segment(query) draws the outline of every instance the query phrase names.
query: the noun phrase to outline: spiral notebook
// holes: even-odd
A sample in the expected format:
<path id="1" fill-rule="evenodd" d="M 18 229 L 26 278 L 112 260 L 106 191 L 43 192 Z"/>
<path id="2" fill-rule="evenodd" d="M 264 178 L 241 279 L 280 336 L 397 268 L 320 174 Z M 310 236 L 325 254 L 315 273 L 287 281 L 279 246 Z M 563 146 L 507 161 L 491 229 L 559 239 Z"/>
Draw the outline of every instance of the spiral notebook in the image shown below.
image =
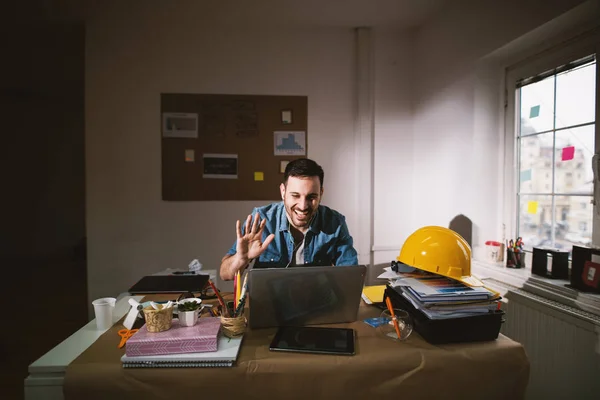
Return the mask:
<path id="1" fill-rule="evenodd" d="M 213 352 L 191 353 L 161 355 L 131 356 L 123 355 L 121 359 L 123 368 L 202 368 L 225 367 L 232 367 L 238 356 L 243 337 L 229 339 L 221 334 L 218 341 L 218 350 Z"/>

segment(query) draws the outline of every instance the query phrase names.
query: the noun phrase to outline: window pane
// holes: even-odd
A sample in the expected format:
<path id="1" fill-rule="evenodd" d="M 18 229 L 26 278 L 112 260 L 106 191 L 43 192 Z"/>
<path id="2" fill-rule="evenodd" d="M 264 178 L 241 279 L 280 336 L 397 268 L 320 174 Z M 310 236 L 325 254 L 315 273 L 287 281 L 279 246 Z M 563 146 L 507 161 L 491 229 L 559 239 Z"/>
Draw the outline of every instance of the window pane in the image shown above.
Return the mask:
<path id="1" fill-rule="evenodd" d="M 523 136 L 538 132 L 553 130 L 554 108 L 554 76 L 538 82 L 525 86 L 520 89 L 520 131 L 519 135 Z"/>
<path id="2" fill-rule="evenodd" d="M 520 185 L 520 193 L 552 193 L 552 182 L 553 178 L 552 173 L 553 134 L 551 132 L 533 136 L 525 137 L 519 140 L 520 161 L 519 159 L 520 171 L 519 179 Z"/>
<path id="3" fill-rule="evenodd" d="M 519 218 L 519 228 L 518 235 L 522 237 L 524 242 L 524 249 L 531 251 L 533 247 L 549 246 L 552 247 L 552 233 L 551 229 L 552 221 L 551 215 L 552 203 L 552 196 L 540 195 L 520 195 Z"/>
<path id="4" fill-rule="evenodd" d="M 595 79 L 596 67 L 595 62 L 557 75 L 556 90 L 556 127 L 559 128 L 592 122 L 595 120 L 595 92 L 596 92 Z"/>
<path id="5" fill-rule="evenodd" d="M 591 244 L 592 232 L 593 207 L 591 203 L 592 196 L 555 196 L 555 214 L 556 228 L 555 235 L 556 247 L 571 251 L 573 244 L 589 246 Z"/>
<path id="6" fill-rule="evenodd" d="M 569 193 L 592 194 L 593 190 L 593 178 L 592 159 L 595 147 L 595 134 L 593 125 L 578 128 L 563 130 L 556 132 L 555 179 L 555 193 Z"/>

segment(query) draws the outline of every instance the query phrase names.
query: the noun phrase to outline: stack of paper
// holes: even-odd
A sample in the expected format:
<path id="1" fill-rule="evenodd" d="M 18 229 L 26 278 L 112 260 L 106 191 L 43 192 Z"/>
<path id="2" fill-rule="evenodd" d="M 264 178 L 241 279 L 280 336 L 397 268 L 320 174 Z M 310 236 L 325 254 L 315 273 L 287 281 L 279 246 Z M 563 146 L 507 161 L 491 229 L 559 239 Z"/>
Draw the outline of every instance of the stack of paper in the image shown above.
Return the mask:
<path id="1" fill-rule="evenodd" d="M 464 317 L 487 313 L 498 309 L 499 294 L 483 286 L 468 286 L 461 282 L 439 275 L 409 267 L 404 265 L 399 273 L 394 271 L 390 267 L 385 268 L 385 272 L 378 277 L 390 280 L 388 284 L 409 301 L 415 308 L 421 310 L 429 319 L 444 319 Z"/>

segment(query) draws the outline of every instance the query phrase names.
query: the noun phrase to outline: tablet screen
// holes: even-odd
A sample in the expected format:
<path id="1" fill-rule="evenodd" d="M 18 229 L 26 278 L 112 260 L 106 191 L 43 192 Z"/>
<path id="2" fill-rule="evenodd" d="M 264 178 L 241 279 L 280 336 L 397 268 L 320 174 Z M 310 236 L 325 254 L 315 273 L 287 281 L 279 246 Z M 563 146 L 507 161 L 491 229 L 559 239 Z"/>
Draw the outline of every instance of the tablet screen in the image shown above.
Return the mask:
<path id="1" fill-rule="evenodd" d="M 280 327 L 277 333 L 271 343 L 270 350 L 275 351 L 285 351 L 315 353 L 343 355 L 355 355 L 354 334 L 353 329 L 339 328 L 303 327 Z"/>

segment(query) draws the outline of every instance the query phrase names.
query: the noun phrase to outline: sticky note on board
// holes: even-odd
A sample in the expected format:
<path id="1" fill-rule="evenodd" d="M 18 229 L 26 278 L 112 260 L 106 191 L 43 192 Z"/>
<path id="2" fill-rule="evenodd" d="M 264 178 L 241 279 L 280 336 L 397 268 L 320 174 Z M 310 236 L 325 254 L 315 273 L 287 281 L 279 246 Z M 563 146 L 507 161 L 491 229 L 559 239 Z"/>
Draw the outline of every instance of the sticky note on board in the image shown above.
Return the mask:
<path id="1" fill-rule="evenodd" d="M 524 170 L 520 172 L 520 182 L 522 183 L 528 181 L 532 179 L 532 170 L 530 169 L 526 170 Z"/>
<path id="2" fill-rule="evenodd" d="M 536 201 L 529 201 L 527 205 L 527 212 L 530 214 L 536 214 L 537 212 L 538 206 L 538 202 Z"/>
<path id="3" fill-rule="evenodd" d="M 533 118 L 538 117 L 540 113 L 540 105 L 537 105 L 530 108 L 530 113 L 529 117 L 530 119 Z"/>
<path id="4" fill-rule="evenodd" d="M 186 149 L 185 152 L 185 161 L 188 162 L 194 162 L 195 160 L 195 151 L 192 149 Z"/>
<path id="5" fill-rule="evenodd" d="M 575 148 L 574 146 L 570 146 L 562 149 L 562 161 L 572 160 L 574 157 Z"/>
<path id="6" fill-rule="evenodd" d="M 257 181 L 264 181 L 264 173 L 262 172 L 254 172 L 254 180 Z"/>

